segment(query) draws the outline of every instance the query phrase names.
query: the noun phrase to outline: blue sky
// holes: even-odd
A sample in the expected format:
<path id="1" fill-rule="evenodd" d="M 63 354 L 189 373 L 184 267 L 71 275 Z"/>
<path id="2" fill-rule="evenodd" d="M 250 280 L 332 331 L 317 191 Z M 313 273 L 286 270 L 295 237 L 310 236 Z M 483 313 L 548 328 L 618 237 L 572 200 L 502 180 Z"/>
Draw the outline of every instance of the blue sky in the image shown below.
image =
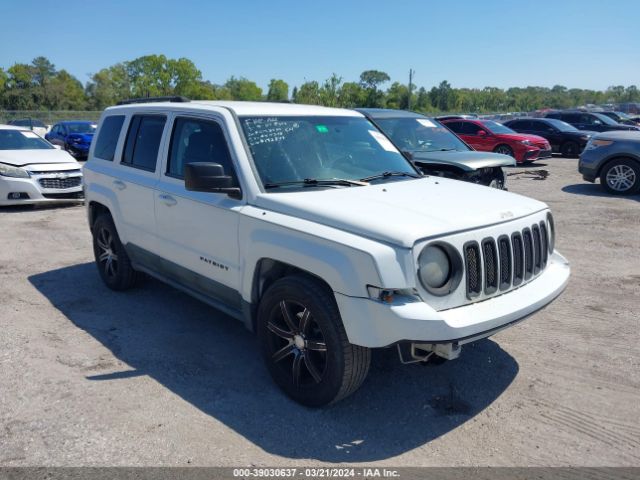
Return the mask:
<path id="1" fill-rule="evenodd" d="M 493 0 L 453 0 L 445 1 L 411 0 L 362 1 L 246 0 L 223 1 L 191 0 L 78 0 L 44 1 L 2 1 L 2 26 L 0 30 L 0 67 L 6 68 L 17 62 L 29 62 L 38 55 L 46 56 L 60 69 L 65 68 L 85 84 L 90 74 L 112 64 L 152 53 L 191 58 L 209 81 L 222 84 L 231 75 L 248 77 L 265 88 L 271 78 L 283 78 L 292 86 L 308 80 L 322 81 L 335 72 L 346 81 L 357 80 L 363 69 L 385 70 L 393 80 L 408 82 L 408 68 L 416 70 L 414 84 L 428 88 L 446 79 L 455 87 L 500 87 L 561 84 L 570 87 L 604 89 L 610 85 L 640 85 L 640 1 L 636 0 Z"/>

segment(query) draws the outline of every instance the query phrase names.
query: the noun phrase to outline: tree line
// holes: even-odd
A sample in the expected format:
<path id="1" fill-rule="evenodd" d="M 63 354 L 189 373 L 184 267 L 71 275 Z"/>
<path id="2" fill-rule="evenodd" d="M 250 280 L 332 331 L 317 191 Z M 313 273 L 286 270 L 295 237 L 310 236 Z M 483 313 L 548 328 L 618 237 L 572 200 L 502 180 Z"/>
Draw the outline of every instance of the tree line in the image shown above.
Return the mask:
<path id="1" fill-rule="evenodd" d="M 85 85 L 64 69 L 59 70 L 45 57 L 37 57 L 29 64 L 17 63 L 5 69 L 0 68 L 0 108 L 7 110 L 101 110 L 122 100 L 135 97 L 179 95 L 194 99 L 219 100 L 289 101 L 299 103 L 351 108 L 358 107 L 382 107 L 413 110 L 425 113 L 458 112 L 489 113 L 515 111 L 531 111 L 543 108 L 565 108 L 588 104 L 640 102 L 640 92 L 636 86 L 612 86 L 603 91 L 573 88 L 557 85 L 551 88 L 530 86 L 502 89 L 494 87 L 474 88 L 454 88 L 446 80 L 429 89 L 394 81 L 384 71 L 368 70 L 363 72 L 357 81 L 347 81 L 335 74 L 322 82 L 308 81 L 291 89 L 285 80 L 275 78 L 270 81 L 266 93 L 254 82 L 246 78 L 232 76 L 223 84 L 216 84 L 204 79 L 201 72 L 192 61 L 186 58 L 172 59 L 162 55 L 148 55 L 107 67 L 93 74 Z"/>

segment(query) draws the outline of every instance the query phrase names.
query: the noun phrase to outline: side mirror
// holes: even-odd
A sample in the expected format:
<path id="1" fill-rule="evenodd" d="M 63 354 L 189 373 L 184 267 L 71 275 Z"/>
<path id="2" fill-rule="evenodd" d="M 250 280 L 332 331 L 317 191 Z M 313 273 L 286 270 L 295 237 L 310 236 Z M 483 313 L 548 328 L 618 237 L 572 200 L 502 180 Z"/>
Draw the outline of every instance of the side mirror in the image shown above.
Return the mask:
<path id="1" fill-rule="evenodd" d="M 185 188 L 190 191 L 195 191 L 213 193 L 224 193 L 233 198 L 240 199 L 242 196 L 240 188 L 233 186 L 233 177 L 225 175 L 224 169 L 220 164 L 204 162 L 195 162 L 185 164 Z"/>
<path id="2" fill-rule="evenodd" d="M 487 133 L 483 130 L 478 130 L 477 135 L 483 137 L 487 135 Z"/>
<path id="3" fill-rule="evenodd" d="M 56 144 L 52 144 L 55 149 L 62 150 L 62 147 L 60 145 Z"/>

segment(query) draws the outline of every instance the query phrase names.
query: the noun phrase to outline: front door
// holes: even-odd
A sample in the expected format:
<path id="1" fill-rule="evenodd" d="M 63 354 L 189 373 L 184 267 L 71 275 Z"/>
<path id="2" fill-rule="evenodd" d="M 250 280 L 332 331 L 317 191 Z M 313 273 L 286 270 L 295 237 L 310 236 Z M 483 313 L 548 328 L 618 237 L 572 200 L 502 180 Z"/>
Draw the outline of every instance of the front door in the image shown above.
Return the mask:
<path id="1" fill-rule="evenodd" d="M 186 191 L 184 180 L 184 165 L 193 162 L 209 162 L 222 164 L 226 174 L 238 178 L 227 139 L 222 118 L 215 115 L 207 116 L 177 114 L 172 121 L 171 138 L 166 150 L 166 159 L 155 196 L 156 219 L 160 254 L 163 260 L 163 273 L 178 282 L 234 310 L 240 309 L 240 266 L 238 236 L 239 222 L 239 212 L 243 205 L 243 201 L 230 198 L 225 194 Z"/>

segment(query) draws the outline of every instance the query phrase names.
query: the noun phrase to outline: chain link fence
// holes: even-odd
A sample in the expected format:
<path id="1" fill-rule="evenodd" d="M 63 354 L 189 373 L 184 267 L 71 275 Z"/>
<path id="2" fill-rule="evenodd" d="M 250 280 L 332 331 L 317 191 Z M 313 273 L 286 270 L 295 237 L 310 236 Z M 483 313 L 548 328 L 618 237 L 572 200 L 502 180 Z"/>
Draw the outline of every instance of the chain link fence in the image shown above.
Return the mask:
<path id="1" fill-rule="evenodd" d="M 49 127 L 59 122 L 72 120 L 97 122 L 102 112 L 103 111 L 48 111 L 10 110 L 0 110 L 0 124 L 6 124 L 13 120 L 21 120 L 26 119 L 39 120 Z"/>

